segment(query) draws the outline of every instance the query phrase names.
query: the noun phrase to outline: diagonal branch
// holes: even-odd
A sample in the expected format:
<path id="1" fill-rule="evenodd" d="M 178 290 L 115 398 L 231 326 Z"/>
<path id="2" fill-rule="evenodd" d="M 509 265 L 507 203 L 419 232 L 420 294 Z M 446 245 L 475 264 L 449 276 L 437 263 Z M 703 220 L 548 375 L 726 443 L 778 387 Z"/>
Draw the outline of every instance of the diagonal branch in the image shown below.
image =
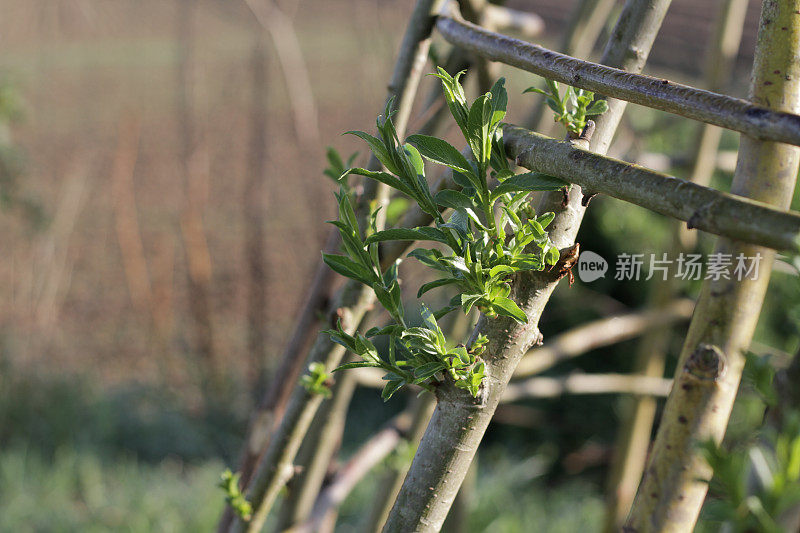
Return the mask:
<path id="1" fill-rule="evenodd" d="M 550 226 L 550 239 L 563 250 L 561 259 L 552 272 L 538 272 L 519 277 L 512 287 L 512 297 L 527 314 L 528 324 L 519 324 L 503 318 L 489 319 L 481 316 L 473 336 L 484 333 L 489 340 L 485 359 L 487 373 L 477 400 L 466 391 L 457 388 L 450 381 L 438 386 L 436 391 L 438 403 L 399 495 L 384 527 L 384 532 L 433 532 L 439 530 L 462 483 L 479 444 L 517 364 L 533 343 L 541 339 L 537 324 L 542 312 L 558 281 L 577 258 L 577 246 L 573 245 L 584 211 L 577 194 L 571 194 L 568 202 L 562 207 L 563 195 L 550 193 L 543 196 L 542 211 L 552 211 L 557 214 Z M 670 2 L 666 0 L 649 0 L 645 2 L 628 1 L 604 55 L 605 63 L 636 72 L 641 71 Z M 601 153 L 607 149 L 627 103 L 616 100 L 609 100 L 609 111 L 599 117 L 591 147 Z M 589 145 L 589 140 L 582 139 L 574 142 Z M 628 53 L 629 49 L 638 50 L 637 54 Z"/>

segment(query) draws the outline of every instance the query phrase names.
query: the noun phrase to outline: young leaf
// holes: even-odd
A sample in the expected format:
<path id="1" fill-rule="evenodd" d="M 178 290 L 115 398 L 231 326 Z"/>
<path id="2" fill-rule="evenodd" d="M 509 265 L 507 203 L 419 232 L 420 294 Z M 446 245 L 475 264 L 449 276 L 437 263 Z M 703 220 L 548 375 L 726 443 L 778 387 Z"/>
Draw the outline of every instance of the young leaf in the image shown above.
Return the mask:
<path id="1" fill-rule="evenodd" d="M 389 380 L 385 386 L 381 394 L 381 396 L 384 401 L 388 401 L 393 395 L 396 392 L 404 385 L 404 381 L 400 380 Z"/>
<path id="2" fill-rule="evenodd" d="M 491 96 L 491 116 L 489 128 L 491 132 L 500 122 L 505 117 L 508 98 L 504 85 L 506 79 L 501 77 L 495 83 L 490 90 Z"/>
<path id="3" fill-rule="evenodd" d="M 541 215 L 536 218 L 536 220 L 544 230 L 555 218 L 555 213 L 549 212 Z"/>
<path id="4" fill-rule="evenodd" d="M 395 163 L 390 153 L 382 140 L 365 132 L 352 130 L 344 133 L 357 136 L 368 143 L 371 150 L 375 156 L 384 166 L 388 170 L 394 174 L 400 174 L 400 170 Z"/>
<path id="5" fill-rule="evenodd" d="M 436 203 L 441 206 L 458 210 L 459 209 L 475 209 L 476 207 L 475 202 L 469 197 L 461 192 L 449 189 L 445 189 L 436 194 L 435 199 Z"/>
<path id="6" fill-rule="evenodd" d="M 420 383 L 435 375 L 438 372 L 445 369 L 447 367 L 441 362 L 436 361 L 424 364 L 414 369 L 414 375 L 416 383 Z"/>
<path id="7" fill-rule="evenodd" d="M 484 94 L 476 99 L 473 103 L 470 109 L 467 122 L 467 129 L 465 135 L 475 157 L 479 164 L 479 168 L 485 168 L 489 158 L 488 147 L 488 142 L 489 124 L 492 112 L 488 94 Z"/>
<path id="8" fill-rule="evenodd" d="M 528 321 L 527 315 L 521 310 L 517 304 L 510 299 L 505 297 L 497 297 L 492 303 L 493 310 L 498 314 L 508 316 L 521 323 L 527 323 Z"/>
<path id="9" fill-rule="evenodd" d="M 550 93 L 542 89 L 532 86 L 524 90 L 523 94 L 532 92 L 540 94 L 546 97 L 550 97 Z"/>
<path id="10" fill-rule="evenodd" d="M 529 172 L 511 177 L 498 185 L 492 192 L 492 197 L 497 197 L 505 193 L 523 191 L 556 191 L 565 186 L 569 185 L 567 182 L 551 176 L 535 172 Z"/>
<path id="11" fill-rule="evenodd" d="M 343 173 L 340 179 L 342 179 L 350 174 L 362 175 L 386 184 L 393 188 L 398 190 L 411 198 L 415 198 L 415 193 L 409 186 L 393 175 L 385 172 L 378 172 L 360 168 L 351 168 Z"/>
<path id="12" fill-rule="evenodd" d="M 419 298 L 424 294 L 430 290 L 443 286 L 450 285 L 458 282 L 458 280 L 451 278 L 444 278 L 423 284 L 418 291 L 417 298 Z"/>
<path id="13" fill-rule="evenodd" d="M 375 233 L 366 239 L 365 243 L 370 244 L 375 242 L 392 241 L 434 241 L 448 244 L 447 236 L 441 230 L 425 226 L 415 228 L 394 228 L 381 231 Z"/>
<path id="14" fill-rule="evenodd" d="M 416 134 L 408 137 L 407 140 L 416 146 L 422 156 L 433 162 L 448 166 L 454 170 L 467 174 L 471 173 L 471 168 L 466 158 L 454 147 L 444 140 L 431 136 Z"/>
<path id="15" fill-rule="evenodd" d="M 380 369 L 381 365 L 371 361 L 357 361 L 343 364 L 334 369 L 332 372 L 337 372 L 342 370 L 362 368 L 372 367 L 373 368 L 378 367 Z"/>
<path id="16" fill-rule="evenodd" d="M 335 254 L 328 254 L 322 253 L 323 261 L 333 270 L 341 275 L 371 286 L 374 273 L 370 270 L 347 257 Z"/>
<path id="17" fill-rule="evenodd" d="M 596 100 L 586 111 L 586 115 L 598 115 L 604 113 L 608 110 L 608 105 L 606 100 Z"/>

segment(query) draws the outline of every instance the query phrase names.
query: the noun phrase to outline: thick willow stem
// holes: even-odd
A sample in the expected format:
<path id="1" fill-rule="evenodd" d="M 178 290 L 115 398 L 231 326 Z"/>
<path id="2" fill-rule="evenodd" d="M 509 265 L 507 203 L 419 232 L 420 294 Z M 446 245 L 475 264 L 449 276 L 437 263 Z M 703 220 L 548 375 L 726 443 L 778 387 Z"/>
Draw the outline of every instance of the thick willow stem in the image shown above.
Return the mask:
<path id="1" fill-rule="evenodd" d="M 550 226 L 550 239 L 564 252 L 554 271 L 522 276 L 512 287 L 512 296 L 528 316 L 528 324 L 519 324 L 504 318 L 488 319 L 482 316 L 473 335 L 486 334 L 489 342 L 485 357 L 487 372 L 478 399 L 449 382 L 439 386 L 436 391 L 438 403 L 410 469 L 384 528 L 384 532 L 430 532 L 439 531 L 516 365 L 532 344 L 541 338 L 537 325 L 544 307 L 560 278 L 576 259 L 577 246 L 572 246 L 584 211 L 577 194 L 571 194 L 566 206 L 562 206 L 562 194 L 545 194 L 544 207 L 555 212 L 556 217 Z M 628 1 L 605 54 L 604 63 L 636 72 L 642 68 L 670 2 L 666 0 Z M 600 116 L 591 146 L 601 152 L 606 150 L 624 109 L 625 102 L 610 100 L 608 112 Z M 641 53 L 632 55 L 625 53 L 630 47 Z M 585 139 L 577 143 L 589 144 Z"/>
<path id="2" fill-rule="evenodd" d="M 719 442 L 723 437 L 741 378 L 747 348 L 752 338 L 768 283 L 775 254 L 770 250 L 724 238 L 718 240 L 715 253 L 761 255 L 760 270 L 756 279 L 709 280 L 704 283 L 691 326 L 681 354 L 675 385 L 670 395 L 649 461 L 626 526 L 631 531 L 690 531 L 694 526 L 707 491 L 707 484 L 698 480 L 710 478 L 712 472 L 697 448 L 697 442 L 712 439 Z M 754 103 L 787 112 L 796 112 L 800 110 L 800 8 L 800 0 L 765 0 L 763 4 L 755 57 L 751 98 Z M 800 160 L 800 151 L 795 147 L 757 140 L 742 136 L 732 192 L 786 209 L 791 199 Z"/>
<path id="3" fill-rule="evenodd" d="M 605 532 L 610 533 L 619 531 L 628 513 L 643 473 L 657 407 L 656 398 L 642 396 L 628 399 L 624 405 L 608 487 Z M 708 90 L 720 91 L 727 85 L 739 48 L 749 0 L 724 0 L 721 5 L 706 60 L 706 84 Z M 671 330 L 667 325 L 652 330 L 645 335 L 637 348 L 633 371 L 643 376 L 658 377 L 663 376 Z M 699 128 L 692 159 L 689 181 L 704 186 L 708 186 L 715 168 L 716 157 L 722 130 L 716 126 L 705 124 Z M 695 240 L 696 232 L 690 232 L 682 225 L 676 222 L 672 226 L 674 238 L 669 256 L 673 258 L 690 246 Z M 667 282 L 656 284 L 649 297 L 650 305 L 659 306 L 673 298 L 678 289 L 677 280 L 673 276 Z"/>

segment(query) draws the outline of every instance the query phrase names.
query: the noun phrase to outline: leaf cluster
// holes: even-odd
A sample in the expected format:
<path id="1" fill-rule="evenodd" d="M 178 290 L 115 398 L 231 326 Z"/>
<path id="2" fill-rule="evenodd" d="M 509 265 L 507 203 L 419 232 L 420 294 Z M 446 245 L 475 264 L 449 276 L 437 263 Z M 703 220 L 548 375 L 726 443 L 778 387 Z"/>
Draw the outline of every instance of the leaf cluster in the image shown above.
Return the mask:
<path id="1" fill-rule="evenodd" d="M 442 381 L 445 374 L 453 379 L 457 387 L 466 389 L 475 397 L 484 376 L 485 366 L 479 357 L 485 348 L 485 341 L 475 343 L 470 351 L 463 346 L 449 348 L 448 343 L 433 313 L 423 303 L 421 311 L 423 322 L 421 326 L 409 327 L 390 325 L 383 328 L 372 328 L 364 334 L 348 335 L 338 323 L 336 329 L 327 332 L 333 340 L 359 356 L 363 360 L 342 365 L 334 371 L 368 367 L 379 368 L 386 371 L 383 379 L 387 381 L 382 392 L 382 399 L 387 400 L 404 385 L 413 383 L 431 391 L 431 380 Z M 389 335 L 388 358 L 383 358 L 370 338 L 380 335 Z"/>
<path id="2" fill-rule="evenodd" d="M 713 470 L 713 478 L 709 481 L 711 490 L 718 498 L 707 502 L 704 511 L 707 519 L 727 523 L 733 531 L 753 531 L 767 533 L 781 533 L 780 518 L 783 513 L 800 503 L 800 414 L 795 409 L 781 414 L 780 430 L 766 430 L 758 441 L 741 443 L 737 446 L 725 446 L 710 440 L 703 442 L 699 445 L 703 455 Z M 767 407 L 777 405 L 777 396 L 772 384 L 775 371 L 768 358 L 748 354 L 744 377 Z"/>
<path id="3" fill-rule="evenodd" d="M 301 377 L 301 385 L 311 394 L 320 395 L 327 399 L 332 395 L 327 383 L 329 377 L 326 371 L 324 363 L 314 362 L 309 365 L 309 373 Z"/>
<path id="4" fill-rule="evenodd" d="M 721 498 L 708 502 L 705 509 L 707 519 L 729 523 L 735 531 L 754 531 L 766 533 L 778 533 L 784 531 L 779 524 L 779 516 L 800 502 L 800 425 L 796 421 L 791 427 L 781 432 L 769 435 L 766 443 L 728 450 L 712 441 L 704 442 L 701 446 L 704 457 L 715 472 L 711 483 L 712 491 Z"/>
<path id="5" fill-rule="evenodd" d="M 601 114 L 609 110 L 606 100 L 601 99 L 595 100 L 593 92 L 567 86 L 564 95 L 560 95 L 559 84 L 553 80 L 546 79 L 546 89 L 530 87 L 523 93 L 534 92 L 543 95 L 546 103 L 555 114 L 554 120 L 563 124 L 569 133 L 575 136 L 580 135 L 585 127 L 588 117 Z"/>
<path id="6" fill-rule="evenodd" d="M 501 123 L 506 114 L 507 94 L 501 77 L 490 90 L 469 104 L 459 81 L 462 72 L 452 77 L 441 67 L 435 75 L 440 78 L 447 104 L 467 143 L 466 155 L 444 140 L 427 135 L 411 135 L 402 144 L 392 122 L 391 101 L 377 121 L 377 136 L 361 131 L 346 132 L 363 139 L 384 168 L 380 171 L 349 167 L 341 176 L 356 174 L 385 183 L 413 201 L 435 221 L 430 227 L 376 229 L 374 211 L 363 237 L 347 192 L 338 192 L 339 220 L 332 222 L 341 232 L 345 255 L 323 254 L 324 261 L 336 272 L 371 287 L 395 323 L 383 329 L 348 336 L 340 327 L 329 332 L 332 338 L 363 359 L 339 368 L 378 367 L 387 371 L 383 398 L 387 398 L 406 383 L 427 386 L 447 375 L 457 384 L 477 396 L 485 368 L 479 357 L 484 345 L 468 350 L 462 346 L 450 349 L 436 319 L 460 307 L 466 314 L 475 307 L 488 316 L 506 315 L 523 324 L 528 321 L 525 313 L 510 297 L 512 277 L 519 272 L 546 269 L 556 263 L 560 254 L 544 230 L 554 217 L 552 213 L 537 215 L 528 201 L 531 191 L 555 191 L 568 184 L 555 178 L 532 172 L 515 175 L 503 150 Z M 436 287 L 451 286 L 459 291 L 446 307 L 434 313 L 423 305 L 423 326 L 407 327 L 398 277 L 398 261 L 383 272 L 380 265 L 378 244 L 387 241 L 417 241 L 437 243 L 435 248 L 416 248 L 409 255 L 438 273 L 438 278 L 419 287 L 417 298 Z M 427 180 L 424 160 L 448 167 L 458 188 L 432 193 Z M 378 335 L 389 335 L 389 357 L 383 360 L 369 338 Z"/>
<path id="7" fill-rule="evenodd" d="M 232 473 L 230 469 L 226 469 L 222 474 L 218 485 L 226 493 L 226 502 L 236 514 L 244 521 L 249 521 L 252 515 L 253 510 L 250 502 L 246 498 L 239 488 L 239 483 L 240 473 Z"/>

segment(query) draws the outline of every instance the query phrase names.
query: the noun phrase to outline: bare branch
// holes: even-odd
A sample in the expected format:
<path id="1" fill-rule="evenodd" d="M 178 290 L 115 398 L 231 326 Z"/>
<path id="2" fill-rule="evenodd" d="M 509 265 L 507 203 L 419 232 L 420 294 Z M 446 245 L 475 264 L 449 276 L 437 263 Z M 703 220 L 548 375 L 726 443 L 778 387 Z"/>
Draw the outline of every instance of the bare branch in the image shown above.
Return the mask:
<path id="1" fill-rule="evenodd" d="M 601 319 L 587 323 L 553 337 L 543 345 L 535 347 L 527 353 L 515 370 L 513 378 L 519 378 L 538 374 L 564 361 L 583 354 L 591 350 L 633 338 L 653 328 L 666 326 L 690 318 L 694 305 L 693 301 L 680 298 L 661 308 L 633 312 Z"/>
<path id="2" fill-rule="evenodd" d="M 440 16 L 437 25 L 438 30 L 450 43 L 494 60 L 561 82 L 598 93 L 745 133 L 753 138 L 800 145 L 800 115 L 776 110 L 740 99 L 686 86 L 663 79 L 626 72 L 622 70 L 578 59 L 529 43 L 488 31 L 461 19 L 455 12 L 451 11 L 449 16 Z"/>
<path id="3" fill-rule="evenodd" d="M 304 142 L 316 143 L 319 139 L 319 130 L 316 105 L 309 76 L 298 37 L 294 29 L 292 20 L 271 0 L 245 0 L 246 4 L 253 14 L 258 22 L 269 34 L 275 48 L 281 66 L 295 118 L 294 122 L 298 136 Z"/>
<path id="4" fill-rule="evenodd" d="M 603 193 L 671 217 L 686 221 L 689 227 L 731 238 L 780 250 L 800 250 L 797 238 L 800 233 L 800 214 L 789 212 L 757 200 L 718 191 L 651 170 L 597 154 L 581 148 L 514 126 L 505 126 L 504 139 L 507 151 L 523 167 L 555 176 L 594 192 Z"/>
<path id="5" fill-rule="evenodd" d="M 672 383 L 671 379 L 657 378 L 648 376 L 617 374 L 574 374 L 570 375 L 552 378 L 548 377 L 535 377 L 519 382 L 509 384 L 502 398 L 502 402 L 512 402 L 525 398 L 551 398 L 569 394 L 573 395 L 594 394 L 628 394 L 666 397 L 669 393 Z"/>

